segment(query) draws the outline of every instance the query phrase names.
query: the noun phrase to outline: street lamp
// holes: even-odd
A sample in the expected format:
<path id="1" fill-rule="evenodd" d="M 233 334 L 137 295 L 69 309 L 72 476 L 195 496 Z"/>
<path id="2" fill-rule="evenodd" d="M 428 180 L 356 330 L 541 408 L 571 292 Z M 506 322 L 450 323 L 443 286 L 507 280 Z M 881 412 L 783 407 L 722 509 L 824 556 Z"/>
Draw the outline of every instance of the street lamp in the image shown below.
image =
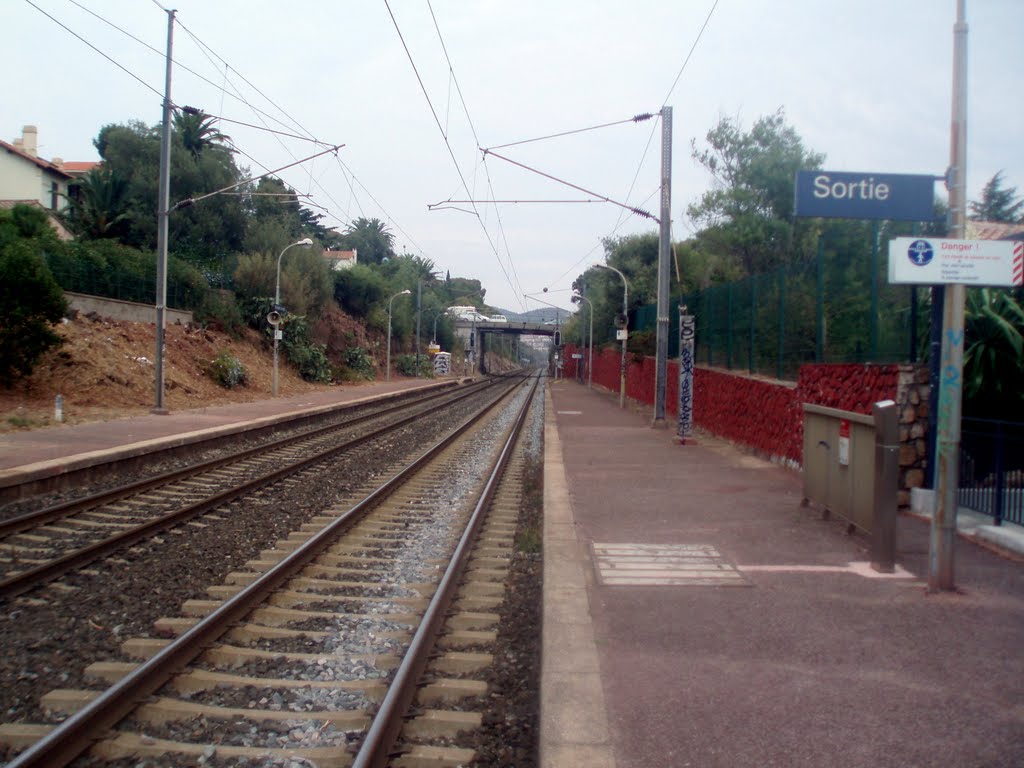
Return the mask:
<path id="1" fill-rule="evenodd" d="M 625 275 L 617 269 L 608 265 L 595 262 L 594 267 L 609 270 L 615 272 L 622 279 L 624 287 L 623 310 L 623 329 L 620 369 L 620 408 L 625 408 L 626 378 L 626 361 L 628 330 L 628 281 Z"/>
<path id="2" fill-rule="evenodd" d="M 296 246 L 308 247 L 312 245 L 312 240 L 307 237 L 285 247 L 279 255 L 277 260 L 274 305 L 271 312 L 271 318 L 276 317 L 279 311 L 280 299 L 280 279 L 281 261 L 285 252 Z M 273 366 L 272 397 L 278 397 L 278 344 L 281 332 L 278 328 L 278 320 L 270 320 L 274 329 L 273 344 Z"/>
<path id="3" fill-rule="evenodd" d="M 589 342 L 587 372 L 588 374 L 588 388 L 592 388 L 593 349 L 593 324 L 594 310 L 592 302 L 580 293 L 575 293 L 571 299 L 575 303 L 581 300 L 586 302 L 589 306 L 590 311 L 589 316 Z"/>
<path id="4" fill-rule="evenodd" d="M 399 296 L 411 294 L 411 290 L 406 289 L 391 296 L 388 303 L 387 345 L 386 360 L 386 381 L 390 381 L 390 363 L 391 341 L 392 313 L 392 301 Z"/>

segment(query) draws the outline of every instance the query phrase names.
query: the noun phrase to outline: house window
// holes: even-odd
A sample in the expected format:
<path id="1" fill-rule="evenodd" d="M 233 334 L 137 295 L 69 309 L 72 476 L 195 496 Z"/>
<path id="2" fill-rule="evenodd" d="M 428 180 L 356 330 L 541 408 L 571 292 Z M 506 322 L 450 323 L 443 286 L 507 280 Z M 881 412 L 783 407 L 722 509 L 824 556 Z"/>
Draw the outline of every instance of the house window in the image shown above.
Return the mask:
<path id="1" fill-rule="evenodd" d="M 51 195 L 50 206 L 52 210 L 57 210 L 58 204 L 58 184 L 55 182 L 51 182 L 51 186 L 50 191 Z"/>

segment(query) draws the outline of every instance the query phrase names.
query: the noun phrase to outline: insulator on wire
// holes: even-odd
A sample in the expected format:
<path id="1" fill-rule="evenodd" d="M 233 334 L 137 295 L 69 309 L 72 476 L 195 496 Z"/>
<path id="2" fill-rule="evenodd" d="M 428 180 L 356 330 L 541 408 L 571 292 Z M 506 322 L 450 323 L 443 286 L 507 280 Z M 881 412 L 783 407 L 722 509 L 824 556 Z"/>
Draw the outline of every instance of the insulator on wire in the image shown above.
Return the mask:
<path id="1" fill-rule="evenodd" d="M 654 115 L 651 113 L 642 113 L 633 117 L 632 120 L 633 122 L 637 123 L 651 119 Z"/>

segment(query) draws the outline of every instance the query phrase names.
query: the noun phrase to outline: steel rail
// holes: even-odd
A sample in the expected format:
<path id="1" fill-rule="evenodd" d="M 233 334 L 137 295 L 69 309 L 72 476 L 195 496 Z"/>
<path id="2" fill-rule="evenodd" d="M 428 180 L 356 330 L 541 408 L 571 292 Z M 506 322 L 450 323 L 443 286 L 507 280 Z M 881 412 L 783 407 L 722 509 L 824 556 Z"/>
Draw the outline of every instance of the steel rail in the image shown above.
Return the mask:
<path id="1" fill-rule="evenodd" d="M 453 601 L 477 537 L 506 466 L 513 452 L 535 394 L 539 377 L 534 377 L 531 391 L 515 422 L 508 438 L 475 505 L 473 512 L 460 540 L 388 689 L 386 694 L 350 768 L 385 768 L 393 757 L 392 750 L 402 730 L 406 714 L 416 695 L 419 681 L 434 649 L 437 637 Z"/>
<path id="2" fill-rule="evenodd" d="M 45 508 L 0 521 L 0 538 L 4 538 L 32 528 L 110 503 L 199 474 L 212 471 L 228 464 L 239 462 L 256 455 L 284 448 L 297 442 L 304 441 L 343 427 L 351 426 L 450 395 L 450 390 L 446 389 L 439 392 L 432 392 L 427 396 L 390 405 L 383 409 L 295 435 L 285 437 L 230 455 L 164 473 L 154 477 L 132 482 L 90 496 L 59 503 Z"/>
<path id="3" fill-rule="evenodd" d="M 8 763 L 6 768 L 62 768 L 77 758 L 136 707 L 140 701 L 151 695 L 195 659 L 317 556 L 334 543 L 338 536 L 353 526 L 471 427 L 518 387 L 516 383 L 466 420 L 407 466 L 240 591 L 133 670 Z"/>
<path id="4" fill-rule="evenodd" d="M 181 524 L 201 514 L 319 463 L 423 418 L 429 418 L 433 412 L 418 412 L 381 429 L 353 439 L 332 448 L 283 467 L 211 496 L 125 530 L 115 535 L 73 551 L 47 562 L 0 580 L 0 598 L 14 597 L 66 573 L 153 535 Z M 449 401 L 449 405 L 478 394 L 478 389 L 463 393 Z"/>

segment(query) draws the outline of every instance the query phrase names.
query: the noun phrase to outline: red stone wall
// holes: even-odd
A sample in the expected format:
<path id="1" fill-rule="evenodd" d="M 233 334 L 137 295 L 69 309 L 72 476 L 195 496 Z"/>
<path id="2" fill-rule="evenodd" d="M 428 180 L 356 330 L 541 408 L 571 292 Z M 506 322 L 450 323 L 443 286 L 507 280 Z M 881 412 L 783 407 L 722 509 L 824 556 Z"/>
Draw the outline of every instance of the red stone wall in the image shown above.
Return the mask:
<path id="1" fill-rule="evenodd" d="M 801 367 L 797 383 L 785 382 L 713 368 L 696 367 L 694 384 L 694 417 L 696 426 L 714 434 L 747 446 L 772 459 L 796 465 L 802 463 L 803 423 L 802 403 L 810 403 L 870 415 L 873 403 L 891 398 L 901 406 L 901 442 L 915 446 L 901 453 L 901 473 L 905 478 L 904 486 L 919 484 L 924 471 L 914 471 L 923 458 L 923 435 L 927 422 L 927 392 L 909 391 L 908 386 L 920 386 L 921 379 L 908 366 L 861 364 L 809 364 Z M 655 359 L 648 357 L 639 362 L 627 353 L 627 396 L 632 400 L 653 406 L 655 376 Z M 610 346 L 595 352 L 593 383 L 615 392 L 619 391 L 620 348 Z M 674 421 L 677 415 L 678 383 L 677 361 L 669 360 L 666 396 L 667 417 Z M 566 345 L 564 377 L 575 378 L 577 361 L 570 357 L 578 348 Z"/>

